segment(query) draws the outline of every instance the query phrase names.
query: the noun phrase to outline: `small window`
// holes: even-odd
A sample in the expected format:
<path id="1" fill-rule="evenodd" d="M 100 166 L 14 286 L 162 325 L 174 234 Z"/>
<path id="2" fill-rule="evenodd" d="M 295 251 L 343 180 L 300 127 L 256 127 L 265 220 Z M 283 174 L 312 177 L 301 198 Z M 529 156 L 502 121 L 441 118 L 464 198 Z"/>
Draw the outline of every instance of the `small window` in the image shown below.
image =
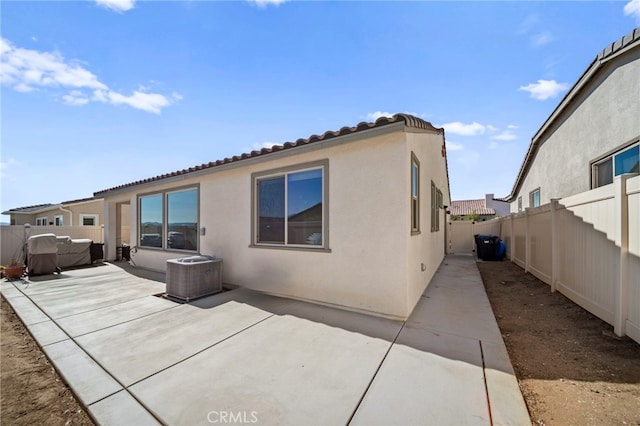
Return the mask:
<path id="1" fill-rule="evenodd" d="M 63 226 L 63 216 L 61 215 L 57 215 L 55 216 L 54 217 L 54 225 L 57 226 Z"/>
<path id="2" fill-rule="evenodd" d="M 529 205 L 534 208 L 540 206 L 540 188 L 536 189 L 530 193 L 530 201 Z"/>
<path id="3" fill-rule="evenodd" d="M 46 217 L 39 217 L 41 218 L 36 218 L 36 226 L 47 226 L 48 224 L 48 218 Z"/>
<path id="4" fill-rule="evenodd" d="M 255 189 L 255 201 L 254 220 L 255 228 L 254 243 L 263 246 L 274 246 L 312 248 L 327 248 L 326 232 L 325 225 L 326 221 L 325 196 L 326 162 L 322 161 L 323 165 L 319 167 L 313 166 L 306 168 L 288 168 L 278 171 L 255 174 L 253 178 Z"/>
<path id="5" fill-rule="evenodd" d="M 442 192 L 438 189 L 433 181 L 431 181 L 431 232 L 438 232 L 440 228 L 439 226 L 440 216 L 440 209 L 442 206 Z"/>
<path id="6" fill-rule="evenodd" d="M 593 186 L 595 188 L 613 183 L 614 177 L 627 173 L 639 173 L 640 153 L 640 145 L 635 144 L 597 162 L 592 165 L 592 172 Z"/>
<path id="7" fill-rule="evenodd" d="M 416 234 L 420 233 L 420 164 L 414 153 L 412 153 L 411 170 L 411 230 L 412 234 Z"/>
<path id="8" fill-rule="evenodd" d="M 82 214 L 80 214 L 80 218 L 81 226 L 97 226 L 98 224 L 98 215 Z"/>

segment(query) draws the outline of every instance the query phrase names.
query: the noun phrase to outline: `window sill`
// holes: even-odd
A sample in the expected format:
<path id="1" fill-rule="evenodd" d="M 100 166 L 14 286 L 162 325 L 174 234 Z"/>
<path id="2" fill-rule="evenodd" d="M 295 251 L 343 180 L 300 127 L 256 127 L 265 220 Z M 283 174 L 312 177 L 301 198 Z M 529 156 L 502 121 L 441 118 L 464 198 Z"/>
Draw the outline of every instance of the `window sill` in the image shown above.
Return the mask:
<path id="1" fill-rule="evenodd" d="M 420 235 L 421 233 L 421 231 L 417 230 L 418 231 L 412 230 L 411 232 L 411 236 Z"/>
<path id="2" fill-rule="evenodd" d="M 290 251 L 297 251 L 312 252 L 327 253 L 331 253 L 331 249 L 323 248 L 314 248 L 308 247 L 310 248 L 295 246 L 286 246 L 258 244 L 250 244 L 248 248 L 271 249 Z"/>

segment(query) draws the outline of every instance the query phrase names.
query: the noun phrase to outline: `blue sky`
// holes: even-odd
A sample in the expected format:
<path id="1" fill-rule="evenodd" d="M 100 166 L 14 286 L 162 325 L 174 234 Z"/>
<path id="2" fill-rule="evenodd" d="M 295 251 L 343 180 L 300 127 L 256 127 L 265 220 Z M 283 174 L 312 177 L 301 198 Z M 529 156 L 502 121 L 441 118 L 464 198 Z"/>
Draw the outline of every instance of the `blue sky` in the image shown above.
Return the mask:
<path id="1" fill-rule="evenodd" d="M 174 1 L 100 1 L 49 2 L 9 1 L 1 3 L 1 211 L 17 207 L 89 197 L 96 191 L 238 154 L 275 143 L 282 143 L 399 112 L 411 113 L 446 129 L 452 199 L 483 198 L 486 192 L 505 197 L 509 193 L 532 136 L 602 48 L 640 25 L 640 0 L 589 2 L 466 2 Z"/>

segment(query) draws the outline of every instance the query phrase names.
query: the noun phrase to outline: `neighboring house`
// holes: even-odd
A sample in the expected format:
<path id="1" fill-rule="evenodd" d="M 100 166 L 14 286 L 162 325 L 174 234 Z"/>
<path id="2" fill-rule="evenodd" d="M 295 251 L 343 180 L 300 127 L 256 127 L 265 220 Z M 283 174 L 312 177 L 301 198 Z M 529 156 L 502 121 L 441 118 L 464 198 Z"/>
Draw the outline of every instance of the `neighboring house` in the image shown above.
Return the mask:
<path id="1" fill-rule="evenodd" d="M 138 266 L 164 272 L 167 260 L 197 253 L 223 258 L 223 279 L 225 283 L 277 295 L 400 319 L 408 317 L 445 255 L 445 205 L 449 204 L 450 197 L 444 136 L 444 130 L 413 116 L 398 113 L 391 118 L 380 118 L 374 123 L 364 123 L 261 150 L 97 192 L 95 197 L 105 197 L 105 246 L 108 259 L 114 259 L 123 230 L 117 225 L 131 215 L 132 260 Z"/>
<path id="2" fill-rule="evenodd" d="M 103 225 L 103 219 L 104 206 L 102 198 L 94 197 L 90 198 L 67 201 L 57 204 L 45 204 L 11 209 L 1 213 L 10 216 L 10 225 L 20 225 L 29 224 L 37 226 L 98 226 Z"/>
<path id="3" fill-rule="evenodd" d="M 451 202 L 451 207 L 449 211 L 453 220 L 465 220 L 467 216 L 478 215 L 478 220 L 482 221 L 498 217 L 510 215 L 510 204 L 503 199 L 496 199 L 493 194 L 486 194 L 485 199 L 469 200 L 460 200 Z"/>
<path id="4" fill-rule="evenodd" d="M 510 195 L 506 199 L 511 202 L 511 213 L 548 203 L 554 198 L 562 198 L 612 183 L 615 176 L 625 173 L 638 173 L 640 130 L 640 28 L 637 28 L 600 52 L 583 74 L 564 97 L 533 138 Z"/>

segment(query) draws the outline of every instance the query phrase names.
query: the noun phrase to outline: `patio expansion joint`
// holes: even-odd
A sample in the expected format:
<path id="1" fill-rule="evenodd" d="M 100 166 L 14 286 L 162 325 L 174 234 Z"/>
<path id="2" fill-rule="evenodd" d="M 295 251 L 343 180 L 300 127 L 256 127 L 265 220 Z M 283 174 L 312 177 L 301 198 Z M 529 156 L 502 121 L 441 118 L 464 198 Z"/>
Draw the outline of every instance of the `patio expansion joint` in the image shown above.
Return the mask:
<path id="1" fill-rule="evenodd" d="M 490 400 L 486 374 L 486 367 L 483 349 L 482 344 L 482 340 L 478 340 L 482 362 L 483 381 L 485 390 L 486 397 L 489 416 L 490 425 L 493 426 L 492 408 Z"/>
<path id="2" fill-rule="evenodd" d="M 94 309 L 90 309 L 85 311 L 80 312 L 76 312 L 72 314 L 62 316 L 55 318 L 59 320 L 75 316 L 81 314 L 83 314 L 96 311 L 102 309 L 108 308 L 119 305 L 124 303 L 129 302 L 134 300 L 143 299 L 147 297 L 156 297 L 153 295 L 143 295 L 145 296 L 137 297 L 133 297 L 129 299 L 124 302 L 119 302 L 108 305 L 101 306 Z M 169 309 L 179 306 L 180 305 L 176 305 L 169 308 L 166 309 Z"/>
<path id="3" fill-rule="evenodd" d="M 373 383 L 381 368 L 389 354 L 391 350 L 394 346 L 403 329 L 407 322 L 403 320 L 402 324 L 397 333 L 380 362 L 367 386 L 361 396 L 346 424 L 347 425 L 351 424 L 352 420 L 362 403 Z"/>
<path id="4" fill-rule="evenodd" d="M 139 383 L 167 370 L 192 358 L 238 335 L 243 332 L 276 316 L 276 314 L 272 314 L 222 339 L 184 358 L 149 375 L 132 383 L 124 388 L 127 392 L 129 388 Z M 138 401 L 143 405 L 142 402 Z"/>

